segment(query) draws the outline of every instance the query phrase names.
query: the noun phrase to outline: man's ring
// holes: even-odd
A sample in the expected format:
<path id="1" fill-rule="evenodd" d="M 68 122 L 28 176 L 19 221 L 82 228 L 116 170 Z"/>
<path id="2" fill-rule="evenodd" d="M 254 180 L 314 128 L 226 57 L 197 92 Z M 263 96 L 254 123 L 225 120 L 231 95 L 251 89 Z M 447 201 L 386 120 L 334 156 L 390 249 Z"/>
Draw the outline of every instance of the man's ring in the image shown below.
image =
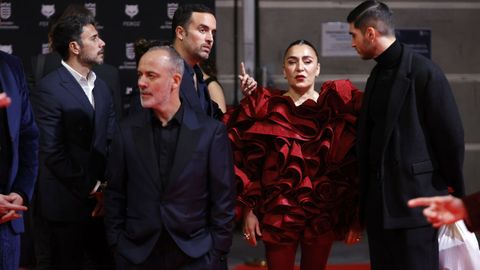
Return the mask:
<path id="1" fill-rule="evenodd" d="M 245 238 L 248 239 L 250 238 L 250 234 L 248 233 L 244 233 Z"/>

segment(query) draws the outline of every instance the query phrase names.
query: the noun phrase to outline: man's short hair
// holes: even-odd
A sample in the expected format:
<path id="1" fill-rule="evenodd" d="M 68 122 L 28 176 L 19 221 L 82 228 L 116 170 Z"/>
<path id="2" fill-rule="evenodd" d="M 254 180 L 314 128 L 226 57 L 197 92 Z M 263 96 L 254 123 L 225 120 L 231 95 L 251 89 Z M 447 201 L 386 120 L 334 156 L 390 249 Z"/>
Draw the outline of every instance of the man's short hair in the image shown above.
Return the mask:
<path id="1" fill-rule="evenodd" d="M 347 22 L 354 24 L 355 28 L 360 29 L 363 34 L 367 27 L 372 27 L 376 29 L 381 35 L 394 35 L 395 28 L 393 21 L 393 13 L 387 5 L 378 1 L 371 0 L 363 2 L 350 12 L 347 18 Z"/>
<path id="2" fill-rule="evenodd" d="M 155 51 L 157 50 L 161 50 L 167 53 L 168 58 L 168 62 L 173 72 L 171 73 L 179 73 L 182 77 L 184 70 L 184 61 L 183 59 L 172 46 L 164 45 L 162 46 L 154 46 L 149 48 L 147 52 Z"/>
<path id="3" fill-rule="evenodd" d="M 213 10 L 206 6 L 201 4 L 185 4 L 187 5 L 182 5 L 178 8 L 174 14 L 174 16 L 172 22 L 172 42 L 175 40 L 176 36 L 176 29 L 179 25 L 185 29 L 189 23 L 193 12 L 205 13 L 209 13 L 215 16 Z"/>
<path id="4" fill-rule="evenodd" d="M 80 37 L 83 32 L 83 27 L 90 24 L 95 25 L 95 21 L 94 17 L 89 10 L 85 8 L 80 6 L 76 6 L 75 8 L 67 9 L 69 15 L 67 16 L 62 15 L 54 25 L 51 34 L 52 44 L 52 48 L 59 53 L 63 60 L 67 59 L 69 55 L 69 43 L 73 41 L 77 41 L 81 47 L 83 45 Z"/>

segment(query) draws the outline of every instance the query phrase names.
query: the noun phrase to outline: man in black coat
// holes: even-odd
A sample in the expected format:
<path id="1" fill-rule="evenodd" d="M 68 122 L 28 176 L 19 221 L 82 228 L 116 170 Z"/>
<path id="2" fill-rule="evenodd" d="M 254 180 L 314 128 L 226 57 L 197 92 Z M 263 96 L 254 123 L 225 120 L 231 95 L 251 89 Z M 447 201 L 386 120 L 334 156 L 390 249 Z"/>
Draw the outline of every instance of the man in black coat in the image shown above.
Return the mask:
<path id="1" fill-rule="evenodd" d="M 208 58 L 213 47 L 216 30 L 216 19 L 212 10 L 205 6 L 200 4 L 181 5 L 175 12 L 172 23 L 172 46 L 180 55 L 184 61 L 185 71 L 183 75 L 180 91 L 180 95 L 185 104 L 196 111 L 204 113 L 216 119 L 221 119 L 223 114 L 216 103 L 211 99 L 200 68 L 199 63 Z"/>
<path id="2" fill-rule="evenodd" d="M 449 83 L 438 66 L 400 43 L 395 39 L 392 12 L 386 4 L 376 1 L 365 1 L 355 8 L 348 16 L 349 30 L 352 37 L 352 45 L 364 60 L 374 59 L 377 63 L 367 82 L 361 115 L 359 116 L 357 146 L 362 192 L 361 216 L 365 222 L 369 240 L 370 256 L 372 269 L 398 269 L 421 270 L 438 269 L 438 246 L 436 230 L 430 226 L 420 209 L 408 208 L 407 200 L 420 196 L 443 195 L 448 194 L 448 188 L 452 187 L 454 196 L 463 196 L 464 191 L 462 170 L 464 155 L 464 135 L 460 117 Z"/>

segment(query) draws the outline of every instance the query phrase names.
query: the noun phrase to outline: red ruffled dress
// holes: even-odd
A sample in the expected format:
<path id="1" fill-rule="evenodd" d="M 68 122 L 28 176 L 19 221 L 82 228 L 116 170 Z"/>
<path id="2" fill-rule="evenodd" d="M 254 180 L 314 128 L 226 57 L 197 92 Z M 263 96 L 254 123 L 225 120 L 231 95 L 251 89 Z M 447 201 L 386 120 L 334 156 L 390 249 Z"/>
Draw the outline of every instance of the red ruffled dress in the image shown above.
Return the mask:
<path id="1" fill-rule="evenodd" d="M 237 183 L 237 199 L 241 207 L 251 207 L 260 221 L 264 241 L 276 244 L 296 242 L 301 238 L 307 241 L 317 236 L 334 231 L 337 239 L 343 239 L 350 226 L 356 217 L 358 201 L 358 186 L 357 167 L 354 147 L 356 135 L 355 123 L 360 109 L 362 93 L 347 80 L 327 81 L 322 85 L 318 101 L 308 100 L 298 107 L 289 96 L 284 96 L 285 91 L 271 90 L 260 87 L 251 95 L 243 99 L 240 105 L 229 111 L 224 118 L 232 145 Z"/>

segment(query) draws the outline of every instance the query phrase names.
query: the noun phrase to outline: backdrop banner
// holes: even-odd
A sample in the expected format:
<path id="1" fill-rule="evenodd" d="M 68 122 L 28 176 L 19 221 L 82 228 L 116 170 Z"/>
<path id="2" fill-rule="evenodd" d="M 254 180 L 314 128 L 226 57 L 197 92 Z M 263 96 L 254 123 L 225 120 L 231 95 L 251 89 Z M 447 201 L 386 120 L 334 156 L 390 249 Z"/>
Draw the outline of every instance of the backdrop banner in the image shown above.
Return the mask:
<path id="1" fill-rule="evenodd" d="M 106 42 L 105 55 L 105 62 L 119 68 L 122 88 L 126 98 L 136 86 L 136 67 L 134 47 L 134 43 L 138 38 L 155 39 L 167 42 L 171 41 L 171 26 L 174 13 L 179 5 L 190 3 L 199 3 L 199 1 L 191 0 L 117 0 L 113 1 L 101 0 L 94 1 L 64 0 L 0 0 L 0 50 L 22 57 L 27 73 L 31 73 L 31 58 L 38 54 L 44 54 L 49 52 L 47 37 L 49 21 L 61 14 L 69 4 L 82 4 L 93 13 L 98 23 L 97 28 L 102 39 Z M 214 10 L 215 6 L 214 0 L 204 0 L 200 2 Z"/>

